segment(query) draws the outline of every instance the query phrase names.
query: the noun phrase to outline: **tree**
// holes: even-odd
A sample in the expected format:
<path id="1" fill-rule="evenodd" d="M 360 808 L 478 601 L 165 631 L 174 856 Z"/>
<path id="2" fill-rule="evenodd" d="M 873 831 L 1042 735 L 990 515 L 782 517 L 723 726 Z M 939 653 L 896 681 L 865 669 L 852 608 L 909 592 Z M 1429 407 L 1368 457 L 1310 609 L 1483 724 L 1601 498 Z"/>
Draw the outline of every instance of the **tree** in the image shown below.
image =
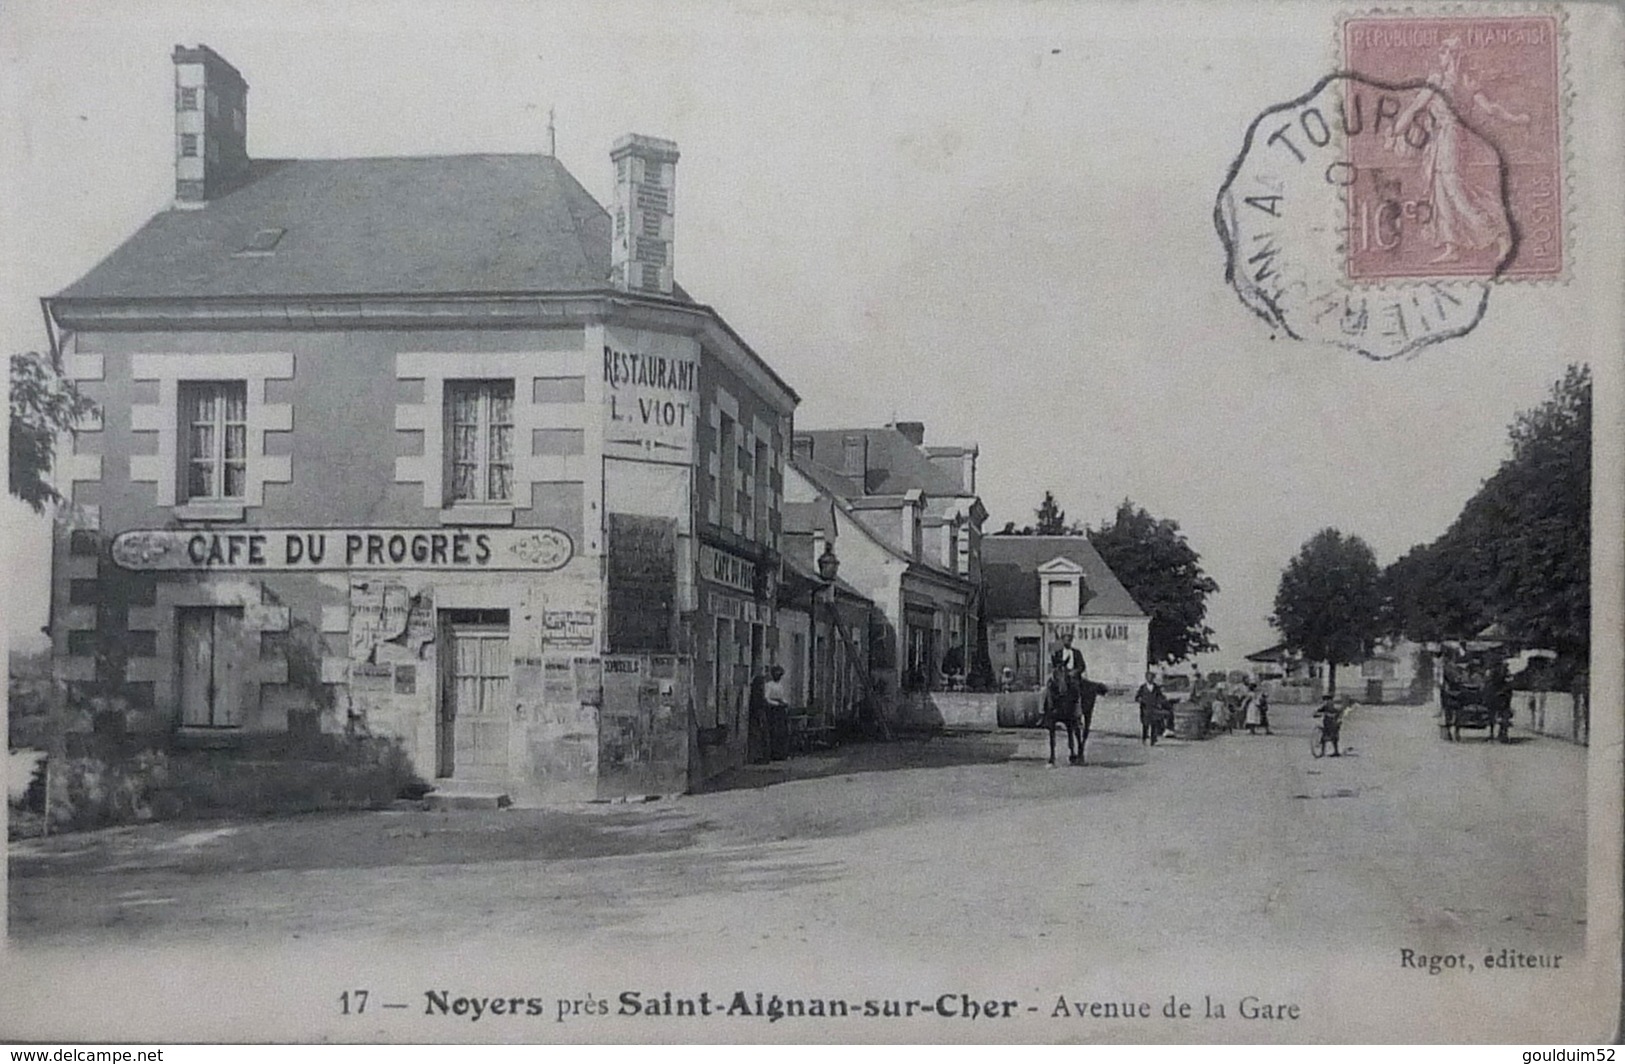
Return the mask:
<path id="1" fill-rule="evenodd" d="M 10 377 L 9 493 L 31 507 L 35 513 L 42 513 L 46 506 L 64 501 L 62 495 L 47 480 L 54 463 L 56 439 L 95 411 L 95 405 L 66 374 L 60 353 L 53 351 L 47 356 L 34 351 L 10 356 Z"/>
<path id="2" fill-rule="evenodd" d="M 1076 522 L 1068 522 L 1064 511 L 1060 509 L 1052 491 L 1046 490 L 1039 506 L 1034 512 L 1037 519 L 1036 524 L 1029 524 L 1018 528 L 1014 521 L 1008 521 L 998 535 L 1035 536 L 1073 536 L 1085 534 L 1085 529 Z"/>
<path id="3" fill-rule="evenodd" d="M 1188 543 L 1175 520 L 1157 519 L 1125 498 L 1108 524 L 1086 531 L 1090 542 L 1139 606 L 1149 615 L 1148 663 L 1169 665 L 1197 654 L 1219 649 L 1211 640 L 1214 631 L 1205 624 L 1206 599 L 1220 588 L 1200 567 L 1200 556 Z"/>
<path id="4" fill-rule="evenodd" d="M 1329 666 L 1328 690 L 1335 692 L 1337 666 L 1357 663 L 1367 657 L 1372 643 L 1382 632 L 1384 619 L 1379 570 L 1372 549 L 1357 536 L 1344 536 L 1338 529 L 1326 528 L 1314 535 L 1286 565 L 1278 589 L 1270 622 L 1280 632 L 1288 648 Z"/>
<path id="5" fill-rule="evenodd" d="M 1464 511 L 1463 520 L 1473 515 L 1477 537 L 1492 544 L 1494 566 L 1483 597 L 1494 621 L 1523 640 L 1581 656 L 1589 654 L 1592 379 L 1589 366 L 1570 366 L 1542 406 L 1519 414 L 1509 430 L 1513 453 Z"/>
<path id="6" fill-rule="evenodd" d="M 1520 413 L 1508 430 L 1512 454 L 1468 502 L 1454 523 L 1434 543 L 1417 546 L 1384 572 L 1385 629 L 1420 641 L 1470 637 L 1489 625 L 1499 625 L 1523 642 L 1544 646 L 1581 659 L 1589 654 L 1589 574 L 1592 387 L 1589 367 L 1571 365 L 1541 407 Z"/>
<path id="7" fill-rule="evenodd" d="M 1060 509 L 1052 492 L 1046 490 L 1043 499 L 1035 512 L 1037 522 L 1033 529 L 1033 534 L 1044 536 L 1054 536 L 1074 534 L 1076 529 L 1067 525 L 1065 512 Z"/>

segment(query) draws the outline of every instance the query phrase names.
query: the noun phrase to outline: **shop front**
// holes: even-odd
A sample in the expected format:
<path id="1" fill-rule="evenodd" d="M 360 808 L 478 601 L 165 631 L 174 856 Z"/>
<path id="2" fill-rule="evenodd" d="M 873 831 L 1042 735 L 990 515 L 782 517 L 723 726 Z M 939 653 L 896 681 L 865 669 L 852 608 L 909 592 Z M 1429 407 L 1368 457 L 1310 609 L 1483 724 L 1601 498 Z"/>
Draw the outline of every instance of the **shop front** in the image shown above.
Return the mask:
<path id="1" fill-rule="evenodd" d="M 775 607 L 776 578 L 762 561 L 702 540 L 698 548 L 700 609 L 697 616 L 695 638 L 704 676 L 697 738 L 700 748 L 695 767 L 698 782 L 743 760 L 762 740 L 759 722 L 751 720 L 751 685 L 779 655 Z"/>

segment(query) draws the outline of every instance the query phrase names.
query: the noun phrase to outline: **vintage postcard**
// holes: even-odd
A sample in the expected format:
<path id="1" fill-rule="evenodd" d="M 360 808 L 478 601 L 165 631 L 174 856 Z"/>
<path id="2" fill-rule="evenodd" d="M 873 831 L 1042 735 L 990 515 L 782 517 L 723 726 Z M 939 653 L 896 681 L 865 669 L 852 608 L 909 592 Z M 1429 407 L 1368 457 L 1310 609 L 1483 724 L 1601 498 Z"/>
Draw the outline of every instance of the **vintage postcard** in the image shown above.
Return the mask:
<path id="1" fill-rule="evenodd" d="M 1617 1037 L 1621 955 L 1621 351 L 1625 336 L 1625 21 L 1613 4 L 503 2 L 191 4 L 17 4 L 0 13 L 4 302 L 12 418 L 6 538 L 8 790 L 0 1041 L 1606 1043 Z"/>

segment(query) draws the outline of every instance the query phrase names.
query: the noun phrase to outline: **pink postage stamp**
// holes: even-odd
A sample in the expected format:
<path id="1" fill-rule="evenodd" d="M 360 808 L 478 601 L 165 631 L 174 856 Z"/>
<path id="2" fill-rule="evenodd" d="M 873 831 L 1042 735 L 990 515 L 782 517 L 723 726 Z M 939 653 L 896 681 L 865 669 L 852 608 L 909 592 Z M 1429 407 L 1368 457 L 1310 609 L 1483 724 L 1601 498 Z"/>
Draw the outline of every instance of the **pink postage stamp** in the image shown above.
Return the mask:
<path id="1" fill-rule="evenodd" d="M 1561 29 L 1556 14 L 1431 17 L 1373 15 L 1347 19 L 1342 32 L 1345 68 L 1358 77 L 1398 89 L 1398 112 L 1366 116 L 1385 135 L 1349 138 L 1348 232 L 1345 263 L 1349 280 L 1376 282 L 1409 278 L 1540 279 L 1560 276 L 1564 264 Z"/>

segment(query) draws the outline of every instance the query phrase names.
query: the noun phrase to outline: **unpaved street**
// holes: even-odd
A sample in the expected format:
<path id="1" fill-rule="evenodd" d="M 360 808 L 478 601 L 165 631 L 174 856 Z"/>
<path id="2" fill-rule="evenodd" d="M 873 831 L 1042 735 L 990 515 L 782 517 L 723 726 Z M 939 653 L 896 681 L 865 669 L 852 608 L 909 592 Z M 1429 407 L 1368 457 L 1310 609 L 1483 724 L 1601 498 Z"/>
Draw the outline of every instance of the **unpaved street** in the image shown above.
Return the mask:
<path id="1" fill-rule="evenodd" d="M 1505 745 L 1440 741 L 1425 709 L 1362 707 L 1348 724 L 1346 758 L 1310 759 L 1306 707 L 1278 707 L 1276 735 L 1142 746 L 1130 734 L 1127 706 L 1103 709 L 1085 767 L 1046 768 L 1041 732 L 1007 732 L 855 747 L 748 770 L 721 792 L 644 804 L 488 812 L 381 812 L 263 822 L 149 825 L 12 845 L 10 934 L 26 941 L 182 938 L 234 930 L 269 939 L 368 930 L 394 935 L 451 935 L 474 915 L 488 932 L 604 939 L 679 935 L 814 936 L 826 928 L 893 938 L 930 937 L 944 922 L 1002 944 L 1012 935 L 1064 934 L 1082 926 L 1096 948 L 1145 952 L 1169 944 L 1401 941 L 1445 949 L 1469 928 L 1555 951 L 1577 949 L 1583 937 L 1583 749 L 1544 738 Z"/>

